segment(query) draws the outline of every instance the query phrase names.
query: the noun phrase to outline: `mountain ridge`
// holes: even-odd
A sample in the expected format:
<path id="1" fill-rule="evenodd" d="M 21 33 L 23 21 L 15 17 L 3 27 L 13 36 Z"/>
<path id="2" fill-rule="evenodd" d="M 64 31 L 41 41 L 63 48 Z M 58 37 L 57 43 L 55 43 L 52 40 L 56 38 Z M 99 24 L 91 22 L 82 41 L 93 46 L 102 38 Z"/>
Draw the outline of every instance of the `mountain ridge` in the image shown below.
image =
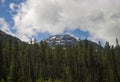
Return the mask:
<path id="1" fill-rule="evenodd" d="M 100 48 L 104 48 L 95 42 L 85 39 L 84 40 L 76 39 L 77 38 L 68 34 L 63 34 L 65 35 L 53 35 L 46 39 L 45 41 L 47 42 L 48 46 L 52 47 L 59 46 L 63 46 L 63 47 L 67 45 L 69 46 L 73 45 L 72 46 L 78 45 L 77 44 L 80 42 L 84 47 L 87 41 L 88 45 L 91 45 L 98 50 Z"/>
<path id="2" fill-rule="evenodd" d="M 59 45 L 59 46 L 72 45 L 77 45 L 79 41 L 80 42 L 81 42 L 83 46 L 85 43 L 85 41 L 87 40 L 88 44 L 92 44 L 95 48 L 97 48 L 101 46 L 99 45 L 95 42 L 89 40 L 85 39 L 85 40 L 80 40 L 79 38 L 79 40 L 75 37 L 70 35 L 71 34 L 66 34 L 62 35 L 52 35 L 48 38 L 43 41 L 47 42 L 48 45 L 52 47 Z M 0 40 L 4 40 L 2 41 L 7 42 L 11 40 L 12 40 L 20 42 L 24 42 L 22 41 L 18 38 L 6 33 L 1 30 L 0 31 Z"/>
<path id="3" fill-rule="evenodd" d="M 4 40 L 2 41 L 7 42 L 10 40 L 14 40 L 19 42 L 23 42 L 18 38 L 13 36 L 4 32 L 5 31 L 0 30 L 0 40 Z"/>

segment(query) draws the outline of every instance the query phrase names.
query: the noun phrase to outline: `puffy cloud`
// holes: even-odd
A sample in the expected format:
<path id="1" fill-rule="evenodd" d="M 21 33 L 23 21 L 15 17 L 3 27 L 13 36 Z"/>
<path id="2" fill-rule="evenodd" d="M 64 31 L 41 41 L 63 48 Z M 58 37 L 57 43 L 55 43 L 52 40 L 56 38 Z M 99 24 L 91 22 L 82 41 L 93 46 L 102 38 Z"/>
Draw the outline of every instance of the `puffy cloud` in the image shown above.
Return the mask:
<path id="1" fill-rule="evenodd" d="M 8 23 L 2 18 L 0 18 L 0 29 L 8 34 L 14 35 L 11 31 Z"/>
<path id="2" fill-rule="evenodd" d="M 15 4 L 13 3 L 12 2 L 9 6 L 12 11 L 14 11 Z"/>
<path id="3" fill-rule="evenodd" d="M 114 44 L 115 37 L 116 39 L 117 37 L 120 41 L 120 32 L 119 34 L 120 26 L 120 0 L 25 0 L 27 1 L 20 4 L 17 12 L 18 12 L 13 18 L 15 25 L 14 27 L 17 31 L 17 36 L 21 38 L 23 40 L 29 40 L 29 38 L 36 35 L 40 32 L 45 33 L 43 32 L 47 32 L 51 34 L 58 34 L 64 32 L 65 29 L 74 30 L 79 28 L 80 30 L 87 31 L 91 34 L 90 35 L 89 39 L 93 40 L 94 41 L 102 40 L 103 41 L 108 41 L 112 44 Z"/>

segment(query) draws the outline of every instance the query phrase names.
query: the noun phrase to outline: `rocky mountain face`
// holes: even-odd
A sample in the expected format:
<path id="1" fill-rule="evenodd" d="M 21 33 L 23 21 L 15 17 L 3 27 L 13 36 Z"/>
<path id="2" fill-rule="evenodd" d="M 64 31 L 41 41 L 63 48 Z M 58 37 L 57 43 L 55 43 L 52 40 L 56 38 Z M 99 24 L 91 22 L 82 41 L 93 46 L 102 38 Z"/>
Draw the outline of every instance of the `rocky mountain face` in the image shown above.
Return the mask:
<path id="1" fill-rule="evenodd" d="M 102 46 L 101 46 L 96 43 L 86 39 L 84 40 L 79 40 L 72 36 L 67 34 L 68 35 L 54 35 L 49 37 L 49 38 L 45 40 L 50 47 L 54 47 L 58 45 L 60 46 L 71 45 L 77 45 L 79 42 L 82 46 L 86 46 L 86 44 L 87 42 L 87 45 L 91 45 L 98 50 L 100 47 L 102 50 Z"/>
<path id="2" fill-rule="evenodd" d="M 54 46 L 58 45 L 62 46 L 67 45 L 74 45 L 78 43 L 78 40 L 74 37 L 70 35 L 66 35 L 68 34 L 64 35 L 54 35 L 45 40 L 48 44 L 50 46 Z"/>

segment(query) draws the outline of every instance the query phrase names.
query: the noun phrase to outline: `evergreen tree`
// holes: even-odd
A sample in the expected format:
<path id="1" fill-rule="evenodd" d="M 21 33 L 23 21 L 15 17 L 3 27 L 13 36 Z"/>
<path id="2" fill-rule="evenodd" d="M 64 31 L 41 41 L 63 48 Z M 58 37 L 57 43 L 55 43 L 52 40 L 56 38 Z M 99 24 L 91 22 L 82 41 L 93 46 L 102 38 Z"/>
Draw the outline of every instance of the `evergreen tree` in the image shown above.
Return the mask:
<path id="1" fill-rule="evenodd" d="M 119 43 L 117 38 L 116 41 L 116 46 L 119 46 Z"/>
<path id="2" fill-rule="evenodd" d="M 2 65 L 2 41 L 0 37 L 0 81 L 2 78 L 2 70 L 3 72 Z"/>
<path id="3" fill-rule="evenodd" d="M 1 82 L 5 82 L 6 81 L 2 78 Z"/>

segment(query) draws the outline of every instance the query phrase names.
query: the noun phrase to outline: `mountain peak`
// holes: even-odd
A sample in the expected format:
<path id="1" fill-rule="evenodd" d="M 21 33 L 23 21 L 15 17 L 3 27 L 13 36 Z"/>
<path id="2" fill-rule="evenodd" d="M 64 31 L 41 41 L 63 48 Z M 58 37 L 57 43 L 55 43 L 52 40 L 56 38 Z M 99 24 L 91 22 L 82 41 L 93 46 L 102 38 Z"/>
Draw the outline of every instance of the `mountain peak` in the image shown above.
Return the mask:
<path id="1" fill-rule="evenodd" d="M 45 40 L 48 44 L 50 46 L 60 45 L 63 46 L 67 44 L 68 45 L 75 45 L 78 41 L 76 38 L 68 34 L 64 34 L 66 35 L 54 35 Z"/>

